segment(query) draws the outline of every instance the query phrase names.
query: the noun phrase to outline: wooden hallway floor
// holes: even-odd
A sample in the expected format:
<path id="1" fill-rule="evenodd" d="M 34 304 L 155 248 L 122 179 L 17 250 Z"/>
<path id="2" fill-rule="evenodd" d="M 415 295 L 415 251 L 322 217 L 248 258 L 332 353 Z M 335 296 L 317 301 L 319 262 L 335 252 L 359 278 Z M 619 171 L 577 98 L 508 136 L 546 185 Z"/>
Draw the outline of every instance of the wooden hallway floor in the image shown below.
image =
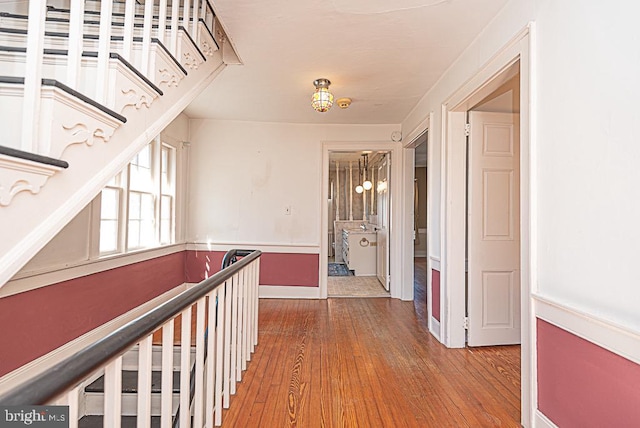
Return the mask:
<path id="1" fill-rule="evenodd" d="M 293 300 L 260 300 L 260 313 L 259 343 L 228 410 L 223 413 L 224 427 L 435 427 L 520 427 L 520 346 L 465 349 L 447 349 L 428 333 L 425 322 L 417 310 L 422 302 L 407 302 L 386 298 L 363 299 Z"/>

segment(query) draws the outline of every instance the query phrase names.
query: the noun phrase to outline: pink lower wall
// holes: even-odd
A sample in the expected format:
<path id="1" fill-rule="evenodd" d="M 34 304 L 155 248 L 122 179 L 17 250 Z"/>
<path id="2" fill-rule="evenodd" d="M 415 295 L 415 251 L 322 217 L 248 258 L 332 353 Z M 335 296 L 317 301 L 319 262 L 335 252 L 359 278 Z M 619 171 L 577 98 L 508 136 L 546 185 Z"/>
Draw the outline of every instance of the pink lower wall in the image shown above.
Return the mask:
<path id="1" fill-rule="evenodd" d="M 537 319 L 538 408 L 543 414 L 560 427 L 598 428 L 603 427 L 640 427 L 640 366 L 622 357 L 547 322 Z"/>
<path id="2" fill-rule="evenodd" d="M 5 374 L 55 349 L 68 342 L 185 282 L 185 252 L 180 252 L 51 285 L 0 299 L 0 376 Z"/>
<path id="3" fill-rule="evenodd" d="M 259 284 L 264 285 L 291 286 L 319 287 L 319 254 L 278 253 L 263 253 L 260 262 L 260 277 Z M 219 271 L 224 252 L 220 251 L 191 251 L 187 251 L 186 262 L 187 282 L 198 282 Z"/>
<path id="4" fill-rule="evenodd" d="M 432 269 L 432 279 L 431 284 L 432 290 L 431 314 L 437 321 L 440 321 L 440 273 L 438 270 Z"/>

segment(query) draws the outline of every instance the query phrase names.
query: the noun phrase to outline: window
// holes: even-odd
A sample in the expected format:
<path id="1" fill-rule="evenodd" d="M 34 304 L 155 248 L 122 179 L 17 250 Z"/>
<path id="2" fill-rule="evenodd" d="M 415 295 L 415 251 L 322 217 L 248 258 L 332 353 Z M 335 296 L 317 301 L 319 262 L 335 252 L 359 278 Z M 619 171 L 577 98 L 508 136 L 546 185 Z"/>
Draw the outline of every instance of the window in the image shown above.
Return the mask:
<path id="1" fill-rule="evenodd" d="M 141 150 L 129 164 L 128 235 L 127 249 L 134 249 L 148 247 L 155 245 L 155 235 L 154 231 L 155 217 L 155 204 L 154 185 L 152 173 L 152 150 L 153 142 Z"/>
<path id="2" fill-rule="evenodd" d="M 144 147 L 131 161 L 126 169 L 118 175 L 103 189 L 100 200 L 100 254 L 104 255 L 121 251 L 128 251 L 170 244 L 175 241 L 175 228 L 176 148 L 162 143 L 159 137 Z"/>
<path id="3" fill-rule="evenodd" d="M 120 189 L 114 186 L 115 178 L 103 190 L 101 196 L 100 242 L 98 247 L 101 254 L 117 252 L 119 248 L 119 226 L 120 196 L 121 194 Z"/>
<path id="4" fill-rule="evenodd" d="M 160 219 L 159 238 L 160 244 L 168 244 L 174 241 L 174 229 L 173 220 L 175 216 L 174 202 L 175 192 L 175 149 L 166 145 L 162 145 L 161 152 L 161 187 L 160 210 Z"/>

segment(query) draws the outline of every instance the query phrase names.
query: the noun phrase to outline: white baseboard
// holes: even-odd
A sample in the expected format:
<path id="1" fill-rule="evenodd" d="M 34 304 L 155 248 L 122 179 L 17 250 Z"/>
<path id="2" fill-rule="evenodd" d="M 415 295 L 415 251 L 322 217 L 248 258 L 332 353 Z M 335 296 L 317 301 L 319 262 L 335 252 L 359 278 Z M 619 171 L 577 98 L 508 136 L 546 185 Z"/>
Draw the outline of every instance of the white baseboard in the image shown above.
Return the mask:
<path id="1" fill-rule="evenodd" d="M 271 298 L 294 299 L 320 299 L 320 287 L 294 286 L 285 286 L 259 285 L 259 298 Z"/>
<path id="2" fill-rule="evenodd" d="M 185 290 L 185 286 L 181 285 L 172 289 L 153 299 L 106 323 L 65 344 L 58 348 L 32 361 L 0 378 L 0 395 L 20 384 L 43 373 L 54 365 L 89 345 L 105 337 L 109 334 L 122 326 L 172 298 Z"/>
<path id="3" fill-rule="evenodd" d="M 559 428 L 550 420 L 538 409 L 536 409 L 534 423 L 534 428 Z"/>
<path id="4" fill-rule="evenodd" d="M 434 318 L 430 316 L 429 331 L 439 342 L 442 342 L 441 337 L 441 333 L 440 322 Z"/>
<path id="5" fill-rule="evenodd" d="M 427 252 L 425 251 L 414 251 L 414 257 L 425 258 L 427 257 Z"/>
<path id="6" fill-rule="evenodd" d="M 533 294 L 535 305 L 535 316 L 573 334 L 640 365 L 640 332 L 616 324 L 610 321 L 602 319 L 579 309 L 570 307 L 551 298 Z"/>

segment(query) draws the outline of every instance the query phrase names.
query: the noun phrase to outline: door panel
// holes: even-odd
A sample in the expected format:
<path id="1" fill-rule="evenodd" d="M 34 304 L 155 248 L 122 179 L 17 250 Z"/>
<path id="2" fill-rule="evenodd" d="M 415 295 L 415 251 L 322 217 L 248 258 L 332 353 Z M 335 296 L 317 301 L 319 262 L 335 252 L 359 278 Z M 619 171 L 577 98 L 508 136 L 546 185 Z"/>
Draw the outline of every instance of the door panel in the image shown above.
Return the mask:
<path id="1" fill-rule="evenodd" d="M 388 241 L 389 219 L 389 181 L 390 161 L 388 153 L 384 160 L 378 167 L 378 180 L 376 185 L 378 226 L 376 230 L 377 245 L 376 266 L 376 271 L 378 279 L 387 291 L 390 291 L 389 274 L 389 250 Z"/>
<path id="2" fill-rule="evenodd" d="M 519 114 L 469 112 L 469 121 L 471 128 L 469 139 L 468 227 L 468 315 L 469 319 L 468 346 L 476 346 L 511 344 L 520 344 L 520 246 L 519 225 L 520 213 L 519 182 Z"/>

